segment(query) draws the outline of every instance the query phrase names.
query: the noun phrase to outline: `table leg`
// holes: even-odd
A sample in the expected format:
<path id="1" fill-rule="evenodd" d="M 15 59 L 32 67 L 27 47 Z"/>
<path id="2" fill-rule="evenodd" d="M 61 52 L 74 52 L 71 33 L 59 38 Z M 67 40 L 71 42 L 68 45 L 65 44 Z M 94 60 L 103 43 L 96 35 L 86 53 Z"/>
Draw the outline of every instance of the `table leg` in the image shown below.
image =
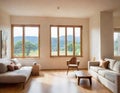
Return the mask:
<path id="1" fill-rule="evenodd" d="M 90 76 L 89 81 L 91 86 L 92 85 L 92 81 Z"/>
<path id="2" fill-rule="evenodd" d="M 80 77 L 78 77 L 78 86 L 80 82 Z"/>

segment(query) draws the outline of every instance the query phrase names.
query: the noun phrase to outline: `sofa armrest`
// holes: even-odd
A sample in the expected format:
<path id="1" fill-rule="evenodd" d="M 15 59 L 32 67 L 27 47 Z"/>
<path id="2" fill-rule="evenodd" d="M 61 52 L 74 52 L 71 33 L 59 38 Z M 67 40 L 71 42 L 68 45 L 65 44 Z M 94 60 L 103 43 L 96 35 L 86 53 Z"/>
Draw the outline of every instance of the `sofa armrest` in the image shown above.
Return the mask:
<path id="1" fill-rule="evenodd" d="M 98 61 L 88 61 L 88 70 L 90 66 L 99 66 L 100 62 Z"/>
<path id="2" fill-rule="evenodd" d="M 117 89 L 115 89 L 115 93 L 120 93 L 120 74 L 117 74 L 116 77 L 115 83 L 117 84 L 115 84 Z"/>

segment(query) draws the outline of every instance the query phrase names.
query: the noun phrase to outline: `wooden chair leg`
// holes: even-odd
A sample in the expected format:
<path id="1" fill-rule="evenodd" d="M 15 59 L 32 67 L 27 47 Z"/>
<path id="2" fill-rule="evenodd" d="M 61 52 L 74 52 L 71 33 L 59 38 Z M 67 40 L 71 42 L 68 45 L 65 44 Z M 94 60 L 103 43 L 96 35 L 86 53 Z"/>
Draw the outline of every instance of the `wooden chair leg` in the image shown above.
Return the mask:
<path id="1" fill-rule="evenodd" d="M 80 70 L 78 68 L 77 66 L 77 70 Z"/>
<path id="2" fill-rule="evenodd" d="M 67 73 L 68 75 L 69 68 L 68 66 Z"/>

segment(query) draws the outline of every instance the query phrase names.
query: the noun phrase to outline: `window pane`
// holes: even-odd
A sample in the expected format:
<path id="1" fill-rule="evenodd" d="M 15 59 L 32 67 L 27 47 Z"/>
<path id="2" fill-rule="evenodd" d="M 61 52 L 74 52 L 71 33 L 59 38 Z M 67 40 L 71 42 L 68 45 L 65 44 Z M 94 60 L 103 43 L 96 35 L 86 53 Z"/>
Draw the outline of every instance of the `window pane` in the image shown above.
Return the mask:
<path id="1" fill-rule="evenodd" d="M 14 52 L 13 56 L 17 57 L 21 57 L 23 53 L 22 50 L 22 46 L 23 42 L 22 42 L 23 28 L 21 27 L 14 27 L 13 29 L 14 33 L 13 31 L 14 44 Z"/>
<path id="2" fill-rule="evenodd" d="M 80 55 L 80 29 L 81 28 L 77 27 L 75 29 L 75 55 L 78 55 L 76 56 Z"/>
<path id="3" fill-rule="evenodd" d="M 65 27 L 60 27 L 59 30 L 59 55 L 65 55 Z"/>
<path id="4" fill-rule="evenodd" d="M 57 28 L 58 27 L 51 27 L 51 55 L 53 56 L 57 56 L 58 54 L 58 36 L 57 33 L 58 35 Z"/>
<path id="5" fill-rule="evenodd" d="M 114 56 L 120 56 L 120 32 L 114 32 Z"/>
<path id="6" fill-rule="evenodd" d="M 25 55 L 26 57 L 31 56 L 38 56 L 39 55 L 38 52 L 38 42 L 39 38 L 38 40 L 39 36 L 39 28 L 37 27 L 25 27 L 25 40 L 24 45 L 25 45 L 24 49 L 25 51 Z"/>
<path id="7" fill-rule="evenodd" d="M 67 55 L 73 55 L 73 27 L 67 27 Z"/>

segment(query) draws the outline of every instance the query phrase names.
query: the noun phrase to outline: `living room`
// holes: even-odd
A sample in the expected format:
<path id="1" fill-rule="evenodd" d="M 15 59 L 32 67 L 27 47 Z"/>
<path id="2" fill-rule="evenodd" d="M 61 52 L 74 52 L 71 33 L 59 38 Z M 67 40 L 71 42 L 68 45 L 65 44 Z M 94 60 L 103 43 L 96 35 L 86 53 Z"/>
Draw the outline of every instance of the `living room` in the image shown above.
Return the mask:
<path id="1" fill-rule="evenodd" d="M 13 43 L 11 34 L 12 28 L 11 24 L 12 25 L 39 25 L 40 29 L 39 44 L 39 57 L 35 58 L 31 58 L 38 62 L 40 65 L 40 69 L 43 70 L 66 70 L 67 69 L 66 60 L 70 59 L 73 56 L 51 56 L 51 42 L 50 37 L 51 39 L 50 26 L 52 25 L 61 26 L 82 26 L 82 33 L 81 52 L 80 56 L 77 56 L 77 59 L 80 60 L 79 70 L 86 70 L 88 67 L 88 61 L 92 59 L 93 58 L 95 58 L 95 60 L 98 60 L 106 58 L 112 58 L 119 59 L 119 57 L 114 57 L 114 52 L 113 54 L 114 49 L 113 40 L 113 32 L 114 28 L 119 29 L 120 27 L 120 16 L 119 11 L 120 7 L 120 1 L 118 0 L 114 1 L 110 0 L 100 1 L 95 0 L 92 2 L 88 1 L 90 0 L 84 1 L 79 1 L 77 0 L 73 2 L 72 0 L 68 1 L 59 0 L 54 1 L 54 3 L 46 0 L 44 1 L 34 0 L 36 1 L 29 1 L 25 0 L 19 1 L 11 0 L 13 1 L 6 1 L 2 0 L 1 2 L 0 0 L 0 30 L 5 33 L 6 41 L 6 51 L 5 55 L 2 55 L 3 58 L 7 58 L 10 59 L 15 58 L 13 55 L 13 49 L 12 43 Z M 24 56 L 22 59 L 26 59 Z"/>

